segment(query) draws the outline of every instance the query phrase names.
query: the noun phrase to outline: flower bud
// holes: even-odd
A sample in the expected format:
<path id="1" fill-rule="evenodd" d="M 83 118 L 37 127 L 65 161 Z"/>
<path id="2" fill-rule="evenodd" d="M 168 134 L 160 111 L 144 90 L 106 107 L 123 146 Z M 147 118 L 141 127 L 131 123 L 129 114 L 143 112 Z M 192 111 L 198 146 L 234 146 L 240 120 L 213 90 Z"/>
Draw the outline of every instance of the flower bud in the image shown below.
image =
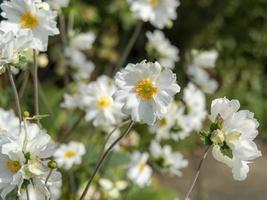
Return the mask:
<path id="1" fill-rule="evenodd" d="M 23 117 L 26 118 L 30 117 L 30 113 L 28 111 L 24 111 L 23 113 Z"/>
<path id="2" fill-rule="evenodd" d="M 210 138 L 211 140 L 214 144 L 222 144 L 225 140 L 224 133 L 220 130 L 215 130 L 212 134 Z"/>
<path id="3" fill-rule="evenodd" d="M 56 169 L 57 167 L 57 162 L 53 160 L 52 160 L 48 162 L 48 167 L 51 169 Z"/>

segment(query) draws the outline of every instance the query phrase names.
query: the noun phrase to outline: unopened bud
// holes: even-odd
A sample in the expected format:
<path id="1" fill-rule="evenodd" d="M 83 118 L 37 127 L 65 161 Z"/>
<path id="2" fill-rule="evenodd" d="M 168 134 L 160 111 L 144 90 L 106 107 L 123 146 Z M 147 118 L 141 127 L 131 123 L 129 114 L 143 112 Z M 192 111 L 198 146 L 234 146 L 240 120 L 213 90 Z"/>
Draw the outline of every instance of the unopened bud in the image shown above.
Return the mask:
<path id="1" fill-rule="evenodd" d="M 26 118 L 30 117 L 30 113 L 28 111 L 24 111 L 23 113 L 23 117 Z"/>
<path id="2" fill-rule="evenodd" d="M 222 144 L 225 140 L 224 133 L 220 130 L 215 130 L 212 134 L 210 138 L 211 141 L 215 144 Z"/>
<path id="3" fill-rule="evenodd" d="M 56 169 L 57 167 L 57 162 L 53 160 L 52 160 L 48 162 L 48 167 L 51 169 Z"/>

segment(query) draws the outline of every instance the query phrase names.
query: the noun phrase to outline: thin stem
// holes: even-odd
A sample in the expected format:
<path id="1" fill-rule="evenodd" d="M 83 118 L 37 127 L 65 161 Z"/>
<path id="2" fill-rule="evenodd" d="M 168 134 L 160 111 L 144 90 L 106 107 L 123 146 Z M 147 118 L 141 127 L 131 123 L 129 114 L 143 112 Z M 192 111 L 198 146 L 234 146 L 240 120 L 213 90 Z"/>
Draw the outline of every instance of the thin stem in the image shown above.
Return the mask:
<path id="1" fill-rule="evenodd" d="M 195 175 L 189 188 L 185 196 L 184 200 L 188 200 L 191 193 L 196 183 L 196 182 L 198 179 L 201 169 L 205 159 L 207 156 L 210 146 L 208 146 L 205 151 L 203 155 L 201 160 L 200 161 Z"/>
<path id="2" fill-rule="evenodd" d="M 116 130 L 120 128 L 126 124 L 130 122 L 130 120 L 127 120 L 118 125 L 113 128 L 108 134 L 105 140 L 102 150 L 101 155 L 103 153 L 108 142 L 110 138 Z"/>
<path id="3" fill-rule="evenodd" d="M 16 107 L 17 113 L 19 117 L 20 123 L 22 122 L 22 113 L 20 103 L 18 92 L 11 70 L 9 66 L 8 65 L 7 70 L 10 81 L 13 91 L 15 99 L 16 105 Z"/>
<path id="4" fill-rule="evenodd" d="M 33 50 L 33 75 L 34 91 L 34 95 L 35 115 L 39 115 L 39 88 L 38 73 L 37 58 L 37 54 L 36 50 Z M 37 119 L 38 124 L 40 123 L 38 118 L 38 121 Z"/>
<path id="5" fill-rule="evenodd" d="M 124 64 L 129 55 L 142 29 L 143 22 L 141 20 L 136 26 L 134 32 L 131 37 L 119 61 L 117 66 L 116 67 L 114 71 L 116 73 Z"/>
<path id="6" fill-rule="evenodd" d="M 47 183 L 53 171 L 53 169 L 50 169 L 50 170 L 46 178 L 45 182 L 45 186 L 47 186 Z"/>
<path id="7" fill-rule="evenodd" d="M 21 88 L 20 87 L 19 96 L 21 99 L 23 96 L 28 83 L 30 74 L 28 71 L 25 71 L 24 73 L 24 77 Z"/>
<path id="8" fill-rule="evenodd" d="M 30 200 L 29 191 L 28 192 L 28 187 L 26 187 L 26 194 L 27 200 Z"/>
<path id="9" fill-rule="evenodd" d="M 119 143 L 124 137 L 125 136 L 129 133 L 131 129 L 134 124 L 134 121 L 131 121 L 128 125 L 124 132 L 116 139 L 102 155 L 97 162 L 96 166 L 93 172 L 93 173 L 89 179 L 87 184 L 80 198 L 80 200 L 83 200 L 85 197 L 89 189 L 90 185 L 98 171 L 101 167 L 106 158 L 117 143 Z"/>

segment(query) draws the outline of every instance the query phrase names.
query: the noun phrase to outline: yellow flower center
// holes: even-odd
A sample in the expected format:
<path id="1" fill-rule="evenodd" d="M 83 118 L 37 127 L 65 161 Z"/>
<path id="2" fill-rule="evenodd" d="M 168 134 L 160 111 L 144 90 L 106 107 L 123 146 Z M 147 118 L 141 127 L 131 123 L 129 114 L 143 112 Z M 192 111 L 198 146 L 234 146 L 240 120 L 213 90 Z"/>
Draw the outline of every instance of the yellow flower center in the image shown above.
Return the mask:
<path id="1" fill-rule="evenodd" d="M 14 174 L 18 172 L 20 170 L 21 166 L 19 161 L 8 160 L 7 162 L 7 166 L 10 172 L 12 172 Z"/>
<path id="2" fill-rule="evenodd" d="M 143 172 L 145 170 L 146 164 L 147 163 L 141 162 L 140 162 L 137 167 L 139 172 Z"/>
<path id="3" fill-rule="evenodd" d="M 153 7 L 159 6 L 158 5 L 160 2 L 160 0 L 148 0 L 148 3 Z"/>
<path id="4" fill-rule="evenodd" d="M 158 90 L 157 87 L 155 87 L 151 80 L 147 78 L 147 79 L 142 80 L 137 83 L 135 87 L 135 91 L 138 97 L 142 99 L 143 100 L 149 100 L 156 94 Z"/>
<path id="5" fill-rule="evenodd" d="M 21 17 L 20 22 L 21 27 L 25 29 L 27 28 L 30 29 L 35 29 L 39 24 L 38 18 L 29 11 L 25 12 Z"/>
<path id="6" fill-rule="evenodd" d="M 75 156 L 76 155 L 76 151 L 74 150 L 69 150 L 67 151 L 66 151 L 64 156 L 66 157 L 64 158 L 71 158 Z"/>
<path id="7" fill-rule="evenodd" d="M 159 127 L 163 127 L 167 125 L 167 121 L 166 118 L 161 118 L 163 119 L 160 119 L 159 123 Z"/>
<path id="8" fill-rule="evenodd" d="M 225 135 L 225 141 L 228 143 L 236 142 L 238 139 L 239 141 L 239 139 L 241 135 L 241 133 L 237 132 L 232 132 L 230 133 Z"/>
<path id="9" fill-rule="evenodd" d="M 97 107 L 101 109 L 106 109 L 110 107 L 111 107 L 112 103 L 111 99 L 109 98 L 111 97 L 105 96 L 101 96 L 97 101 Z"/>

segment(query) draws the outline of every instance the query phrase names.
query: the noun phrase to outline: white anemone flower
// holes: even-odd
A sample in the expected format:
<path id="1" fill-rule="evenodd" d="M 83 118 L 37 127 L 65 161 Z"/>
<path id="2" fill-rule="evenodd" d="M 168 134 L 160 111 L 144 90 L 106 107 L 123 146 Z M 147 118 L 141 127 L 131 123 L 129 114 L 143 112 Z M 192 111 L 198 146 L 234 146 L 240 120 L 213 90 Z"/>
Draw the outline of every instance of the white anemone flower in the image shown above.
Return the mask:
<path id="1" fill-rule="evenodd" d="M 29 46 L 32 39 L 32 35 L 30 31 L 29 30 L 21 31 L 23 30 L 19 31 L 18 31 L 16 35 L 12 32 L 11 31 L 7 32 L 1 32 L 0 30 L 0 74 L 2 73 L 1 72 L 5 71 L 5 64 L 9 64 L 12 65 L 12 63 L 16 63 L 18 61 L 19 57 Z"/>
<path id="2" fill-rule="evenodd" d="M 49 6 L 47 6 L 39 0 L 11 0 L 9 1 L 4 1 L 1 5 L 2 12 L 2 16 L 8 20 L 2 21 L 1 25 L 1 29 L 7 30 L 11 30 L 16 31 L 22 29 L 26 29 L 31 30 L 33 35 L 33 39 L 31 45 L 32 48 L 41 51 L 46 51 L 48 44 L 48 37 L 55 35 L 60 33 L 56 25 L 56 12 L 49 10 Z"/>
<path id="3" fill-rule="evenodd" d="M 62 8 L 68 7 L 70 0 L 45 0 L 45 2 L 47 2 L 50 6 L 52 9 L 58 10 Z"/>
<path id="4" fill-rule="evenodd" d="M 5 200 L 5 196 L 15 188 L 18 187 L 19 194 L 21 194 L 21 190 L 20 190 L 22 183 L 26 180 L 31 182 L 43 195 L 49 198 L 50 196 L 50 192 L 48 186 L 52 186 L 61 180 L 61 174 L 55 170 L 53 172 L 49 181 L 49 184 L 45 185 L 45 181 L 51 169 L 48 166 L 49 158 L 53 155 L 54 149 L 54 145 L 50 137 L 44 130 L 40 129 L 38 125 L 25 122 L 27 123 L 23 123 L 21 129 L 19 125 L 13 129 L 1 131 L 1 135 L 0 154 L 2 161 L 0 166 L 1 170 L 0 179 L 0 187 L 1 195 Z"/>
<path id="5" fill-rule="evenodd" d="M 177 17 L 176 10 L 180 3 L 178 0 L 128 0 L 130 7 L 131 10 L 135 16 L 136 17 L 141 19 L 142 21 L 147 22 L 149 21 L 152 25 L 160 29 L 164 28 L 171 20 L 175 20 Z"/>
<path id="6" fill-rule="evenodd" d="M 54 157 L 59 167 L 61 167 L 67 170 L 71 169 L 75 164 L 78 165 L 80 165 L 82 161 L 82 157 L 86 152 L 85 145 L 79 142 L 72 141 L 67 144 L 61 144 L 55 152 L 54 155 Z"/>
<path id="7" fill-rule="evenodd" d="M 118 100 L 113 100 L 112 96 L 117 89 L 114 84 L 112 79 L 102 74 L 95 82 L 90 83 L 87 85 L 83 85 L 80 88 L 80 100 L 83 107 L 86 113 L 85 118 L 88 121 L 92 121 L 94 126 L 98 126 L 109 127 L 117 124 L 121 121 L 124 116 L 121 112 L 122 103 Z"/>
<path id="8" fill-rule="evenodd" d="M 202 129 L 203 123 L 207 116 L 206 107 L 206 99 L 204 93 L 200 90 L 193 84 L 189 83 L 184 90 L 183 96 L 183 100 L 185 104 L 186 108 L 186 112 L 183 116 L 187 118 L 188 124 L 186 125 L 190 126 L 191 131 L 192 130 L 198 131 Z"/>
<path id="9" fill-rule="evenodd" d="M 112 182 L 111 180 L 105 178 L 101 178 L 99 181 L 99 183 L 100 185 L 107 195 L 109 199 L 118 199 L 120 197 L 120 193 L 121 191 L 126 189 L 128 185 L 129 184 L 125 181 L 121 180 Z"/>
<path id="10" fill-rule="evenodd" d="M 7 131 L 8 133 L 8 131 L 13 129 L 19 126 L 19 119 L 15 114 L 13 110 L 9 110 L 7 111 L 1 108 L 0 109 L 0 132 L 2 133 L 3 131 Z"/>
<path id="11" fill-rule="evenodd" d="M 210 75 L 207 70 L 208 70 L 215 67 L 216 61 L 218 57 L 218 53 L 216 50 L 202 51 L 196 51 L 196 50 L 192 52 L 193 60 L 192 58 L 192 63 L 188 66 L 187 71 L 187 72 L 191 77 L 196 84 L 200 86 L 203 91 L 207 93 L 212 93 L 218 88 L 218 84 L 216 80 L 210 76 Z"/>
<path id="12" fill-rule="evenodd" d="M 91 49 L 94 42 L 96 38 L 96 37 L 95 33 L 91 32 L 84 32 L 86 33 L 81 33 L 77 35 L 73 38 L 71 40 L 71 45 L 72 47 L 77 49 L 80 50 L 87 50 Z"/>
<path id="13" fill-rule="evenodd" d="M 74 77 L 76 80 L 80 80 L 84 79 L 89 80 L 93 71 L 94 71 L 95 67 L 94 63 L 87 59 L 85 55 L 80 51 L 78 49 L 71 47 L 69 47 L 65 49 L 65 56 L 70 60 L 70 64 L 73 69 L 75 70 Z"/>
<path id="14" fill-rule="evenodd" d="M 249 167 L 248 164 L 253 160 L 261 156 L 261 153 L 258 149 L 256 145 L 253 141 L 258 134 L 258 128 L 259 124 L 255 118 L 254 119 L 254 114 L 246 110 L 239 110 L 240 105 L 238 100 L 229 100 L 226 98 L 214 99 L 211 106 L 211 113 L 210 117 L 211 121 L 220 125 L 218 129 L 213 132 L 211 138 L 214 144 L 213 151 L 213 157 L 219 161 L 224 163 L 232 169 L 233 176 L 235 180 L 245 180 L 249 171 Z"/>
<path id="15" fill-rule="evenodd" d="M 175 62 L 179 61 L 179 55 L 178 57 L 179 52 L 178 48 L 172 45 L 171 44 L 169 40 L 165 37 L 163 32 L 159 30 L 155 30 L 154 32 L 147 32 L 146 35 L 148 39 L 147 47 L 147 51 L 155 56 L 159 63 L 164 67 L 173 69 L 175 66 Z"/>
<path id="16" fill-rule="evenodd" d="M 174 95 L 180 91 L 180 87 L 176 82 L 176 76 L 171 70 L 164 68 L 157 62 L 153 63 L 144 61 L 136 64 L 128 64 L 126 68 L 117 73 L 115 77 L 115 82 L 118 87 L 118 91 L 116 91 L 114 95 L 115 99 L 120 100 L 124 103 L 122 108 L 122 112 L 127 115 L 131 115 L 132 120 L 139 122 L 144 122 L 152 126 L 157 119 L 161 119 L 166 114 L 169 105 L 173 99 Z"/>
<path id="17" fill-rule="evenodd" d="M 182 169 L 188 166 L 188 161 L 184 159 L 182 154 L 178 152 L 173 152 L 171 146 L 167 145 L 162 146 L 156 141 L 152 141 L 150 145 L 150 153 L 155 160 L 162 169 L 162 170 L 167 172 L 173 175 L 181 176 L 182 174 L 181 169 Z"/>
<path id="18" fill-rule="evenodd" d="M 134 152 L 132 155 L 132 159 L 130 167 L 127 173 L 128 178 L 140 187 L 145 187 L 145 186 L 150 184 L 151 180 L 152 173 L 153 173 L 152 169 L 147 163 L 149 157 L 148 153 L 146 153 Z"/>

